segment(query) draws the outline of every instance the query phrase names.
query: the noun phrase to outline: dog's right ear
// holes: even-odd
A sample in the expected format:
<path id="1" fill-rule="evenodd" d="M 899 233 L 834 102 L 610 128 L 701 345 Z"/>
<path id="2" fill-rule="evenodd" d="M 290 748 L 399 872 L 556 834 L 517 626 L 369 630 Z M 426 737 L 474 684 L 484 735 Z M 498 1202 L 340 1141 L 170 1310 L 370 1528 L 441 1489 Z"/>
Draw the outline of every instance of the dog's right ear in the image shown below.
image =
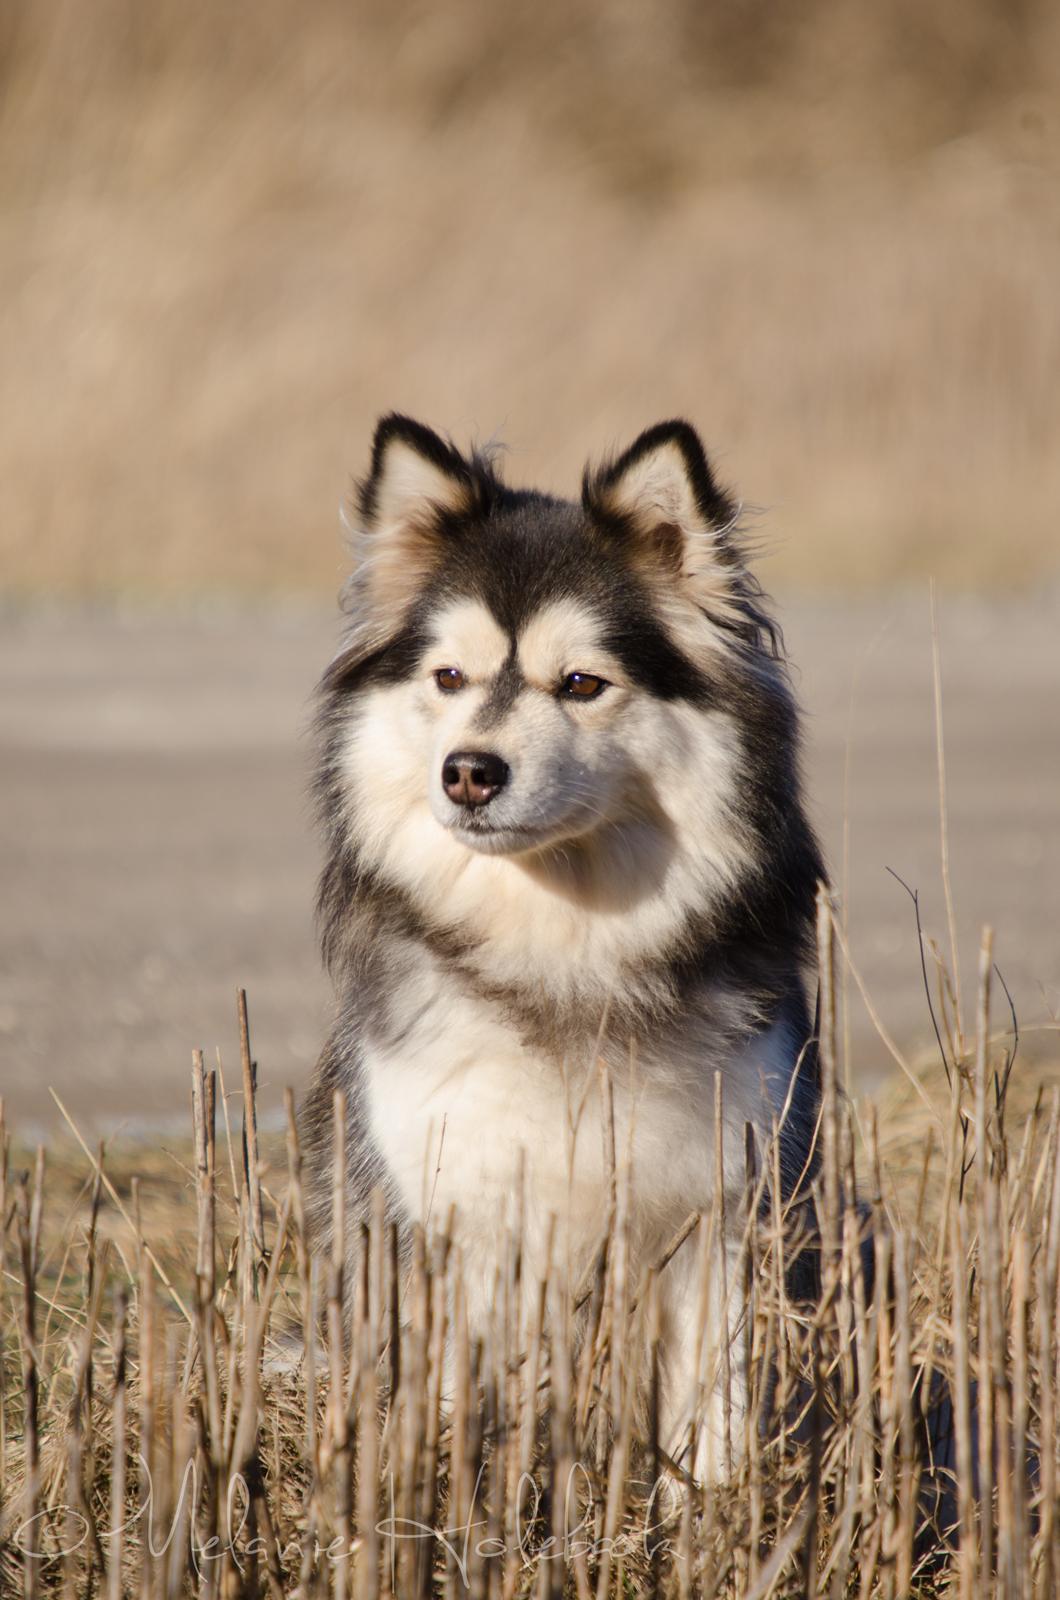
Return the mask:
<path id="1" fill-rule="evenodd" d="M 380 419 L 374 435 L 370 472 L 359 488 L 359 508 L 365 528 L 373 537 L 373 543 L 394 540 L 409 546 L 438 527 L 440 519 L 468 509 L 473 495 L 472 468 L 459 452 L 428 427 L 408 417 L 392 413 Z"/>
<path id="2" fill-rule="evenodd" d="M 427 426 L 393 412 L 379 420 L 374 436 L 370 470 L 358 489 L 359 526 L 353 528 L 354 587 L 383 625 L 400 616 L 441 558 L 447 525 L 453 518 L 470 509 L 475 498 L 475 478 L 471 464 L 455 449 Z"/>
<path id="3" fill-rule="evenodd" d="M 358 485 L 354 513 L 342 515 L 350 540 L 353 568 L 343 594 L 343 608 L 351 619 L 347 637 L 324 682 L 334 686 L 353 684 L 364 665 L 395 636 L 410 605 L 443 556 L 446 539 L 452 536 L 454 521 L 481 501 L 489 469 L 477 457 L 470 461 L 426 425 L 393 412 L 383 417 L 375 428 L 369 473 Z"/>

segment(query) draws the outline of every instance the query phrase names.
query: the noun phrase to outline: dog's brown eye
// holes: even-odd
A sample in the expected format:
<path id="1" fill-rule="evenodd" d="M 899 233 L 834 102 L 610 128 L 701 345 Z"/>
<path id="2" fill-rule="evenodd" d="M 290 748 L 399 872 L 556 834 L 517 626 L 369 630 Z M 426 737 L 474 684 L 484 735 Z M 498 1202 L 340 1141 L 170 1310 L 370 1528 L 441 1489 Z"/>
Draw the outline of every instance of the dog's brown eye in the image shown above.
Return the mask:
<path id="1" fill-rule="evenodd" d="M 435 681 L 439 689 L 446 693 L 452 693 L 464 687 L 464 677 L 460 670 L 451 667 L 440 669 L 434 673 Z"/>
<path id="2" fill-rule="evenodd" d="M 565 678 L 561 686 L 561 692 L 564 696 L 583 700 L 596 699 L 608 685 L 607 681 L 597 676 L 574 671 Z"/>

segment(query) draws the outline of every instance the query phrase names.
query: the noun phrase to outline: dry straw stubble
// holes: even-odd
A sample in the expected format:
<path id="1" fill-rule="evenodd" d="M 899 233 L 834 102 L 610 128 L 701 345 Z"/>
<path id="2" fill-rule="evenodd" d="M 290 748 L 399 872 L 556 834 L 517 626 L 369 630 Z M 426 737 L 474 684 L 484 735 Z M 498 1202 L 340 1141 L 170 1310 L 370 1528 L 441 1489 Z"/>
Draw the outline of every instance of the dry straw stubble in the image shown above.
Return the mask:
<path id="1" fill-rule="evenodd" d="M 720 1484 L 704 1491 L 663 1451 L 657 1432 L 661 1347 L 656 1284 L 676 1250 L 692 1251 L 709 1275 L 722 1217 L 693 1218 L 657 1263 L 634 1263 L 628 1246 L 629 1175 L 616 1151 L 614 1202 L 589 1282 L 571 1286 L 554 1259 L 548 1284 L 522 1285 L 521 1213 L 514 1207 L 487 1337 L 472 1341 L 464 1313 L 458 1219 L 442 1218 L 404 1252 L 379 1199 L 367 1220 L 346 1215 L 342 1185 L 334 1188 L 335 1232 L 359 1239 L 351 1282 L 341 1252 L 321 1265 L 309 1249 L 293 1101 L 277 1170 L 254 1136 L 255 1108 L 246 1104 L 243 1152 L 216 1159 L 217 1077 L 196 1053 L 192 1069 L 193 1138 L 181 1202 L 154 1209 L 146 1175 L 131 1209 L 119 1198 L 131 1185 L 118 1155 L 92 1159 L 80 1194 L 38 1155 L 32 1175 L 17 1172 L 3 1131 L 2 1588 L 14 1594 L 347 1596 L 731 1596 L 934 1594 L 1052 1596 L 1060 1576 L 1056 1497 L 1057 1284 L 1060 1279 L 1060 1102 L 1057 1091 L 1028 1093 L 1011 1066 L 1012 1038 L 990 1035 L 991 947 L 984 938 L 975 1036 L 966 1055 L 952 1029 L 941 1062 L 920 1075 L 930 1111 L 906 1089 L 877 1120 L 842 1097 L 835 1082 L 831 910 L 820 903 L 824 1097 L 816 1200 L 819 1294 L 813 1307 L 790 1299 L 791 1254 L 807 1241 L 809 1206 L 780 1207 L 774 1147 L 747 1149 L 740 1262 L 727 1288 L 741 1310 L 737 1345 L 702 1351 L 699 1402 L 743 1379 L 750 1407 L 723 1430 Z M 347 1108 L 336 1104 L 337 1148 Z"/>

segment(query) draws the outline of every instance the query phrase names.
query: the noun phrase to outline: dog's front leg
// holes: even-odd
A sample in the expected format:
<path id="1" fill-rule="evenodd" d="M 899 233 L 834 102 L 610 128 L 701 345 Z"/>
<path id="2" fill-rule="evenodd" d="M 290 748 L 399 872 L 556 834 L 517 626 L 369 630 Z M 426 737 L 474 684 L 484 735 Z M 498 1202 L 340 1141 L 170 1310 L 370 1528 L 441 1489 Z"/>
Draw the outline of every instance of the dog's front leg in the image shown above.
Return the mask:
<path id="1" fill-rule="evenodd" d="M 742 1454 L 746 1405 L 745 1320 L 739 1246 L 735 1242 L 696 1251 L 692 1241 L 669 1263 L 662 1276 L 662 1361 L 660 1405 L 660 1443 L 671 1459 L 703 1485 L 725 1479 Z"/>

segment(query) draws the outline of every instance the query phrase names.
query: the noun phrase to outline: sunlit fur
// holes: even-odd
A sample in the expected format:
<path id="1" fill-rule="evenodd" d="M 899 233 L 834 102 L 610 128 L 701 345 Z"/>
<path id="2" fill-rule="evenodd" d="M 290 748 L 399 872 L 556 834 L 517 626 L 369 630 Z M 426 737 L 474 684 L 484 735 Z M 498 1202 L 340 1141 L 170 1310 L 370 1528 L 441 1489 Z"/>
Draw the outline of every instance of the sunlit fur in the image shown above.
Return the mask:
<path id="1" fill-rule="evenodd" d="M 327 855 L 319 896 L 323 945 L 339 1008 L 303 1118 L 326 1232 L 331 1094 L 342 1086 L 351 1109 L 347 1175 L 350 1208 L 362 1214 L 377 1183 L 403 1230 L 456 1216 L 473 1330 L 483 1330 L 520 1182 L 528 1293 L 543 1273 L 551 1218 L 558 1263 L 576 1280 L 597 1248 L 609 1196 L 603 1109 L 613 1097 L 618 1170 L 630 1193 L 630 1237 L 636 1265 L 650 1261 L 692 1209 L 709 1211 L 716 1192 L 714 1109 L 720 1086 L 724 1117 L 721 1141 L 730 1216 L 738 1227 L 747 1122 L 764 1133 L 781 1123 L 787 1190 L 810 1164 L 816 1092 L 804 982 L 820 857 L 800 804 L 796 718 L 774 626 L 741 556 L 732 504 L 715 483 L 696 434 L 683 422 L 651 428 L 623 456 L 586 476 L 580 504 L 505 487 L 490 460 L 465 457 L 420 424 L 395 416 L 380 423 L 355 519 L 355 568 L 346 597 L 348 632 L 322 684 L 318 794 Z M 683 1452 L 707 1316 L 707 1345 L 728 1337 L 719 1295 L 700 1296 L 690 1262 L 679 1256 L 663 1275 L 666 1445 Z M 473 809 L 452 802 L 441 769 L 452 751 L 485 751 L 501 758 L 511 774 L 489 803 Z M 564 692 L 571 673 L 605 681 L 599 697 L 579 700 Z M 706 1428 L 692 1464 L 702 1475 L 717 1458 Z"/>

